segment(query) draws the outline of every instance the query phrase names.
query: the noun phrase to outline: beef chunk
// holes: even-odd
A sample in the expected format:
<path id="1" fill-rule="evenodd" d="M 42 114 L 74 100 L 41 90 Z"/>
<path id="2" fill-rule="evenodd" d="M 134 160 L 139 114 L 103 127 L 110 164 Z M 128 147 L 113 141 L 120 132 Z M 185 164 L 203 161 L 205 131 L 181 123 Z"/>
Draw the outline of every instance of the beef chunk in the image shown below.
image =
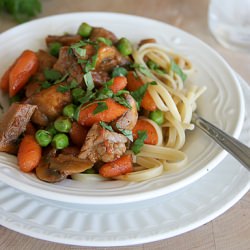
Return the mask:
<path id="1" fill-rule="evenodd" d="M 84 144 L 81 149 L 81 151 L 78 157 L 82 159 L 89 160 L 94 163 L 98 161 L 109 162 L 113 161 L 119 158 L 124 154 L 126 150 L 126 146 L 127 138 L 123 135 L 115 132 L 111 132 L 103 128 L 98 124 L 94 124 L 91 128 L 88 133 Z"/>
<path id="2" fill-rule="evenodd" d="M 31 96 L 27 99 L 27 103 L 37 105 L 38 109 L 34 114 L 32 118 L 33 122 L 42 126 L 43 126 L 47 125 L 48 121 L 52 121 L 58 117 L 61 113 L 64 106 L 70 103 L 72 98 L 70 92 L 68 91 L 64 93 L 57 91 L 58 86 L 62 85 L 65 83 L 60 83 L 55 85 L 54 85 L 46 89 L 41 90 L 40 92 L 35 94 Z M 41 125 L 41 120 L 43 121 Z"/>
<path id="3" fill-rule="evenodd" d="M 34 105 L 27 104 L 13 103 L 8 110 L 4 115 L 1 120 L 0 123 L 0 151 L 3 152 L 11 153 L 15 153 L 17 148 L 16 141 L 20 135 L 24 132 L 28 123 L 29 122 L 32 115 L 36 109 L 37 107 Z"/>
<path id="4" fill-rule="evenodd" d="M 80 41 L 83 38 L 79 35 L 64 35 L 60 36 L 50 35 L 46 38 L 46 43 L 48 47 L 51 43 L 57 42 L 62 44 L 62 46 L 69 46 Z"/>
<path id="5" fill-rule="evenodd" d="M 83 79 L 83 71 L 80 65 L 79 63 L 78 65 L 77 58 L 71 53 L 69 53 L 69 47 L 66 46 L 61 48 L 59 53 L 59 57 L 53 68 L 58 71 L 63 75 L 69 73 L 69 76 L 70 80 L 74 79 L 80 84 L 82 83 Z"/>
<path id="6" fill-rule="evenodd" d="M 116 36 L 110 31 L 107 30 L 103 28 L 98 27 L 94 27 L 92 31 L 90 36 L 90 40 L 95 41 L 99 38 L 97 37 L 101 37 L 109 39 L 114 43 L 116 43 L 118 40 Z"/>

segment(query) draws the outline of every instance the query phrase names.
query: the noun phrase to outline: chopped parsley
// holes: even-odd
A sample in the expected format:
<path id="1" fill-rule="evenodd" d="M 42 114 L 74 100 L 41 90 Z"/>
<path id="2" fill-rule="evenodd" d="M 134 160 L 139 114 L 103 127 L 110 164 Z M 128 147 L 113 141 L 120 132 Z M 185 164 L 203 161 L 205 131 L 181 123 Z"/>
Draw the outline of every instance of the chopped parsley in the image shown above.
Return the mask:
<path id="1" fill-rule="evenodd" d="M 61 74 L 59 79 L 56 75 L 57 74 L 56 72 L 58 71 L 52 70 L 48 70 L 46 71 L 47 76 L 46 81 L 42 82 L 41 85 L 40 90 L 39 88 L 38 92 L 42 89 L 46 89 L 52 86 L 53 85 L 57 84 L 64 81 L 68 76 L 68 74 L 66 74 L 63 76 L 61 76 Z M 58 80 L 55 80 L 56 79 Z"/>
<path id="2" fill-rule="evenodd" d="M 81 57 L 85 57 L 86 55 L 86 49 L 85 49 L 78 47 L 76 49 L 75 47 L 75 52 Z"/>
<path id="3" fill-rule="evenodd" d="M 144 84 L 137 89 L 138 90 L 133 91 L 130 93 L 131 95 L 135 100 L 137 104 L 137 108 L 139 111 L 141 104 L 142 100 L 146 92 L 149 85 L 154 85 L 158 84 L 154 81 L 152 81 L 152 82 Z"/>
<path id="4" fill-rule="evenodd" d="M 69 85 L 61 85 L 57 87 L 57 91 L 63 93 L 64 93 L 71 90 L 72 89 L 76 88 L 78 86 L 78 82 L 77 81 L 73 79 Z"/>
<path id="5" fill-rule="evenodd" d="M 97 54 L 96 54 L 92 56 L 90 60 L 88 60 L 86 64 L 84 69 L 86 73 L 87 72 L 88 72 L 95 69 L 96 64 L 98 56 Z"/>
<path id="6" fill-rule="evenodd" d="M 133 154 L 138 154 L 143 146 L 144 144 L 145 139 L 146 141 L 147 136 L 147 132 L 145 131 L 138 131 L 138 137 L 134 142 L 131 148 L 131 150 L 135 153 Z"/>
<path id="7" fill-rule="evenodd" d="M 93 114 L 97 114 L 102 112 L 108 109 L 108 107 L 106 103 L 104 102 L 98 102 L 97 105 L 96 109 L 93 111 Z"/>
<path id="8" fill-rule="evenodd" d="M 111 126 L 106 123 L 102 121 L 100 121 L 100 125 L 105 129 L 111 132 L 114 132 L 113 128 L 111 127 L 113 126 Z"/>
<path id="9" fill-rule="evenodd" d="M 131 105 L 129 103 L 124 97 L 120 96 L 113 96 L 113 100 L 114 100 L 118 103 L 130 109 L 132 109 Z"/>
<path id="10" fill-rule="evenodd" d="M 132 143 L 133 141 L 133 135 L 132 130 L 128 130 L 120 128 L 119 127 L 118 125 L 117 128 L 124 136 L 126 136 Z"/>
<path id="11" fill-rule="evenodd" d="M 71 45 L 70 48 L 72 49 L 76 49 L 87 45 L 88 44 L 84 41 L 82 40 L 78 42 Z"/>
<path id="12" fill-rule="evenodd" d="M 61 73 L 53 69 L 45 69 L 44 72 L 45 77 L 47 81 L 52 82 L 53 82 L 61 78 L 62 77 Z"/>
<path id="13" fill-rule="evenodd" d="M 183 81 L 184 82 L 186 80 L 187 76 L 182 70 L 179 66 L 180 65 L 176 64 L 174 60 L 171 60 L 170 66 L 170 70 L 171 70 L 181 77 L 181 78 Z"/>
<path id="14" fill-rule="evenodd" d="M 150 71 L 143 65 L 141 64 L 135 63 L 130 66 L 135 69 L 136 69 L 142 74 L 148 77 L 152 77 L 152 75 Z"/>
<path id="15" fill-rule="evenodd" d="M 112 77 L 121 76 L 127 76 L 128 72 L 125 68 L 121 67 L 116 67 L 112 72 Z"/>
<path id="16" fill-rule="evenodd" d="M 94 84 L 91 72 L 87 72 L 89 73 L 84 74 L 83 78 L 84 78 L 85 83 L 87 87 L 87 91 L 92 91 L 94 88 L 95 87 Z"/>
<path id="17" fill-rule="evenodd" d="M 107 45 L 108 46 L 112 46 L 112 41 L 110 39 L 102 37 L 98 37 L 97 40 L 98 41 L 103 43 Z"/>

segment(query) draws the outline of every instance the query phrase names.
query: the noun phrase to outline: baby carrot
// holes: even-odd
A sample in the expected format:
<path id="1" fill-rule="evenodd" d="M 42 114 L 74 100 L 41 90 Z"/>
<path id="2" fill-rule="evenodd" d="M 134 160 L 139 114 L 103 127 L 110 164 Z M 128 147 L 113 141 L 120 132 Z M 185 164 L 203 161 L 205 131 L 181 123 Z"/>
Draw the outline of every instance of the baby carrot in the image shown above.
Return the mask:
<path id="1" fill-rule="evenodd" d="M 87 104 L 87 105 L 82 107 L 79 112 L 78 122 L 82 125 L 85 126 L 92 126 L 93 124 L 101 121 L 106 122 L 110 122 L 116 119 L 122 115 L 129 109 L 122 105 L 121 105 L 110 98 L 107 99 L 103 100 L 102 100 L 97 103 L 95 102 L 91 104 Z M 94 113 L 98 106 L 98 103 L 103 104 L 105 105 L 105 109 L 97 113 Z"/>
<path id="2" fill-rule="evenodd" d="M 127 77 L 128 84 L 127 85 L 127 89 L 130 91 L 134 91 L 138 89 L 139 87 L 143 85 L 143 83 L 139 78 L 137 79 L 132 71 L 129 71 Z M 141 105 L 144 109 L 149 111 L 153 111 L 157 109 L 157 107 L 152 97 L 151 96 L 147 90 L 142 100 Z"/>
<path id="3" fill-rule="evenodd" d="M 138 120 L 135 126 L 132 131 L 134 140 L 136 140 L 138 137 L 138 131 L 146 131 L 147 133 L 147 137 L 144 142 L 146 144 L 156 145 L 158 142 L 158 136 L 156 131 L 153 125 L 146 120 L 142 119 L 138 119 Z"/>
<path id="4" fill-rule="evenodd" d="M 109 178 L 132 172 L 133 170 L 132 156 L 130 155 L 123 155 L 118 159 L 112 162 L 107 163 L 103 165 L 102 166 L 99 170 L 99 174 L 103 176 L 104 177 L 109 177 Z"/>
<path id="5" fill-rule="evenodd" d="M 9 76 L 9 96 L 12 97 L 17 94 L 28 81 L 31 76 L 35 74 L 38 68 L 38 60 L 37 56 L 34 52 L 29 50 L 25 50 L 17 60 L 13 67 L 10 69 Z"/>
<path id="6" fill-rule="evenodd" d="M 127 78 L 124 76 L 116 76 L 113 81 L 113 84 L 109 87 L 115 94 L 119 91 L 125 88 L 127 84 Z"/>
<path id="7" fill-rule="evenodd" d="M 17 157 L 19 166 L 21 171 L 26 172 L 30 172 L 35 168 L 37 167 L 41 158 L 42 152 L 42 150 L 40 146 L 36 141 L 34 136 L 28 134 L 24 136 L 20 144 L 18 151 Z"/>

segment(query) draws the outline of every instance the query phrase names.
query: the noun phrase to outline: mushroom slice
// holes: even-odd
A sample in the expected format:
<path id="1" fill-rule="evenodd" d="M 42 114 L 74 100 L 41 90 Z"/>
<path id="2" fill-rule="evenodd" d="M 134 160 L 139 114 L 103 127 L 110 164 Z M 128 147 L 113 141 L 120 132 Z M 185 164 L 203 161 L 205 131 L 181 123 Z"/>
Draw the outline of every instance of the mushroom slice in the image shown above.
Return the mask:
<path id="1" fill-rule="evenodd" d="M 71 155 L 64 155 L 62 154 L 57 157 L 53 158 L 52 158 L 48 161 L 42 160 L 39 165 L 36 169 L 36 174 L 39 179 L 48 182 L 53 183 L 61 181 L 65 179 L 68 175 L 78 173 L 84 172 L 86 170 L 90 168 L 94 165 L 91 161 L 87 160 L 80 159 Z"/>

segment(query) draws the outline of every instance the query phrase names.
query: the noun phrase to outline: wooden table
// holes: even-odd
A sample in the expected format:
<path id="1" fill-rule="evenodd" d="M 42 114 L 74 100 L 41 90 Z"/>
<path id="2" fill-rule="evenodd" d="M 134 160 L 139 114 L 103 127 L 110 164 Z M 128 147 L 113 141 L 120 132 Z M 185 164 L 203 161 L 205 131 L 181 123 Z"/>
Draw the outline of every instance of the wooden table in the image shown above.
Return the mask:
<path id="1" fill-rule="evenodd" d="M 227 61 L 246 81 L 250 82 L 250 54 L 228 50 L 220 46 L 213 38 L 210 34 L 207 25 L 207 14 L 208 0 L 145 0 L 109 0 L 103 1 L 99 0 L 41 0 L 43 7 L 43 12 L 38 16 L 41 17 L 68 12 L 91 11 L 104 11 L 125 13 L 143 16 L 156 19 L 171 24 L 195 35 L 219 52 Z M 245 250 L 250 249 L 250 192 L 248 192 L 238 203 L 222 215 L 210 222 L 194 230 L 176 237 L 151 243 L 127 247 L 116 247 L 111 249 L 155 250 L 176 249 L 180 250 L 185 249 L 192 249 Z M 103 248 L 77 247 L 48 242 L 32 238 L 15 232 L 0 226 L 0 249 L 44 249 L 48 250 L 53 249 L 105 249 Z M 0 33 L 16 25 L 14 21 L 5 14 L 0 19 Z"/>

